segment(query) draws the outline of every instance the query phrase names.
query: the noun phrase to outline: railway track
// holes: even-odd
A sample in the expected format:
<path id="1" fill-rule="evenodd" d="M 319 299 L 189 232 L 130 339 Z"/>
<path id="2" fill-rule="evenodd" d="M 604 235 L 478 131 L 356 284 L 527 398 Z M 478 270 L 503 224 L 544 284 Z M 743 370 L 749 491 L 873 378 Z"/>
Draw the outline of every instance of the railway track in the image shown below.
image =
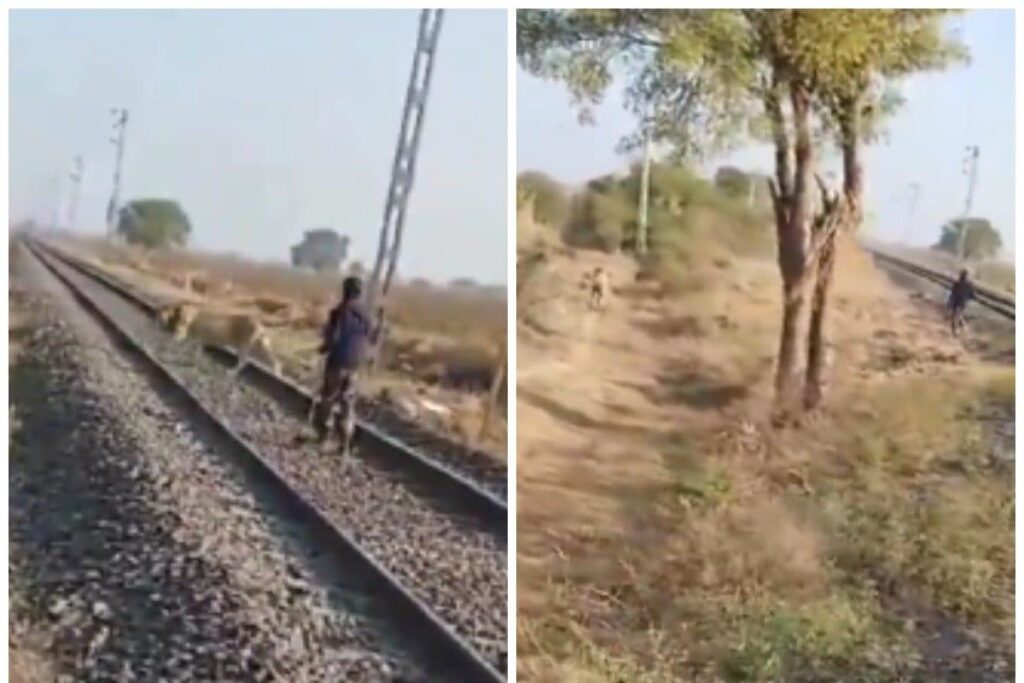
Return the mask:
<path id="1" fill-rule="evenodd" d="M 945 273 L 885 253 L 873 248 L 868 248 L 869 253 L 881 262 L 902 271 L 917 276 L 949 290 L 957 278 Z M 1005 318 L 1015 321 L 1015 298 L 981 286 L 975 285 L 978 304 Z"/>
<path id="2" fill-rule="evenodd" d="M 361 415 L 372 415 L 385 424 L 388 429 L 367 419 L 360 419 L 357 425 L 357 439 L 365 444 L 364 451 L 390 466 L 403 470 L 436 492 L 436 497 L 463 514 L 477 517 L 493 533 L 505 536 L 507 532 L 507 468 L 496 464 L 490 455 L 458 448 L 431 435 L 426 435 L 386 408 L 363 400 L 359 411 Z M 313 397 L 309 391 L 290 379 L 279 376 L 258 362 L 251 361 L 240 377 L 273 398 L 295 418 L 305 418 Z M 63 263 L 105 287 L 149 316 L 153 317 L 159 303 L 97 268 L 52 245 L 38 245 Z M 205 349 L 213 358 L 225 366 L 233 366 L 237 360 L 236 352 L 226 347 L 213 346 Z M 432 447 L 429 456 L 420 448 L 393 434 L 391 430 Z"/>
<path id="3" fill-rule="evenodd" d="M 389 616 L 389 620 L 429 651 L 430 671 L 442 671 L 440 680 L 503 682 L 506 663 L 506 554 L 504 535 L 479 526 L 487 519 L 478 512 L 467 515 L 442 512 L 426 504 L 416 486 L 449 492 L 458 490 L 435 474 L 417 482 L 412 474 L 429 471 L 422 464 L 408 465 L 395 454 L 378 453 L 382 463 L 370 464 L 354 458 L 342 466 L 313 447 L 294 439 L 299 420 L 263 391 L 243 383 L 232 386 L 217 363 L 204 351 L 173 342 L 148 316 L 141 300 L 131 302 L 96 273 L 88 273 L 68 256 L 33 240 L 25 245 L 71 293 L 129 352 L 143 361 L 165 391 L 176 395 L 189 409 L 189 418 L 220 435 L 233 462 L 275 495 L 318 542 L 319 549 L 345 572 L 357 574 Z M 378 439 L 365 439 L 363 449 L 397 450 L 403 445 L 380 434 Z M 297 403 L 296 392 L 286 393 L 278 383 L 269 386 Z M 461 500 L 462 512 L 474 510 L 474 504 Z"/>

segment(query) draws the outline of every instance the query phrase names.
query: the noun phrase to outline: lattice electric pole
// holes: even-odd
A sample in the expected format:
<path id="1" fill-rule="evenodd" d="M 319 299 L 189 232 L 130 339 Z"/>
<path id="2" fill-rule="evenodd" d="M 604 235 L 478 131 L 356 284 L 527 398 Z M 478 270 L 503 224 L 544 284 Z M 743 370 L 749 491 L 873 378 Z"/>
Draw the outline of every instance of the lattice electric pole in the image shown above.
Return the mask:
<path id="1" fill-rule="evenodd" d="M 963 171 L 968 177 L 968 188 L 963 217 L 958 237 L 958 257 L 961 262 L 965 261 L 968 222 L 971 213 L 977 177 L 978 161 L 981 149 L 977 146 L 970 146 L 966 148 L 967 154 L 963 163 Z"/>
<path id="2" fill-rule="evenodd" d="M 367 309 L 377 317 L 377 332 L 381 330 L 384 314 L 384 304 L 396 267 L 401 246 L 406 210 L 415 175 L 417 155 L 443 14 L 443 10 L 421 10 L 418 36 L 391 178 L 386 200 L 377 254 L 368 289 Z"/>
<path id="3" fill-rule="evenodd" d="M 80 185 L 84 174 L 84 164 L 81 156 L 77 155 L 74 159 L 73 166 L 69 176 L 72 182 L 72 187 L 68 215 L 68 229 L 73 231 L 75 227 L 75 222 Z"/>
<path id="4" fill-rule="evenodd" d="M 114 118 L 113 127 L 113 135 L 110 142 L 116 146 L 116 153 L 112 189 L 112 193 L 108 203 L 106 217 L 108 238 L 113 238 L 116 233 L 116 226 L 121 180 L 126 127 L 128 119 L 128 111 L 123 108 L 112 108 L 111 113 Z"/>
<path id="5" fill-rule="evenodd" d="M 907 224 L 905 231 L 904 242 L 909 245 L 913 232 L 915 213 L 920 194 L 920 186 L 917 182 L 910 184 L 910 191 L 909 206 Z"/>
<path id="6" fill-rule="evenodd" d="M 50 225 L 50 230 L 55 231 L 59 229 L 59 220 L 60 208 L 62 197 L 62 175 L 57 175 L 54 179 L 52 184 L 53 194 L 53 203 L 51 208 Z"/>

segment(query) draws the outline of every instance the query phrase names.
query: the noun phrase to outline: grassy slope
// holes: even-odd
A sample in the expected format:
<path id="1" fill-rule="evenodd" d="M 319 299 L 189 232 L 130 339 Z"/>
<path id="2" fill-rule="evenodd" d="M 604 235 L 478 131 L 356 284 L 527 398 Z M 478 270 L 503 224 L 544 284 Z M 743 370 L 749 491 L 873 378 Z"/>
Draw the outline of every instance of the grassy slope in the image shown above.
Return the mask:
<path id="1" fill-rule="evenodd" d="M 779 285 L 770 258 L 734 256 L 723 238 L 715 251 L 731 254 L 656 273 L 669 287 L 634 285 L 635 266 L 628 259 L 579 250 L 551 256 L 535 270 L 519 311 L 518 562 L 520 680 L 538 681 L 897 681 L 915 672 L 925 680 L 943 680 L 954 658 L 966 656 L 973 672 L 1013 653 L 1013 520 L 1012 435 L 993 456 L 993 438 L 977 414 L 998 415 L 1002 428 L 1013 419 L 1013 368 L 983 362 L 946 337 L 936 310 L 897 291 L 852 244 L 843 244 L 833 319 L 836 365 L 831 408 L 798 430 L 774 432 L 765 420 L 779 307 Z M 612 270 L 618 297 L 604 315 L 587 313 L 576 283 L 584 270 L 600 263 Z M 542 234 L 544 226 L 520 226 L 520 234 Z"/>

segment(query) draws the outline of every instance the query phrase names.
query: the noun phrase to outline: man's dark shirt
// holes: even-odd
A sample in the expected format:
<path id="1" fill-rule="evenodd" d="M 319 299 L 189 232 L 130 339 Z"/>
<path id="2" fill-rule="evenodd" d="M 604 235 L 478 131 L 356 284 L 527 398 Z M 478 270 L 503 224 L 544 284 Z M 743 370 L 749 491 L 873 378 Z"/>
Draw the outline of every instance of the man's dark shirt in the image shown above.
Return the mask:
<path id="1" fill-rule="evenodd" d="M 331 311 L 324 332 L 322 351 L 327 353 L 327 367 L 333 370 L 354 370 L 359 368 L 365 356 L 367 344 L 371 331 L 370 321 L 360 306 L 356 303 L 341 302 Z"/>
<path id="2" fill-rule="evenodd" d="M 969 280 L 957 280 L 951 289 L 948 304 L 951 309 L 964 309 L 968 301 L 975 298 L 975 291 L 973 286 Z"/>

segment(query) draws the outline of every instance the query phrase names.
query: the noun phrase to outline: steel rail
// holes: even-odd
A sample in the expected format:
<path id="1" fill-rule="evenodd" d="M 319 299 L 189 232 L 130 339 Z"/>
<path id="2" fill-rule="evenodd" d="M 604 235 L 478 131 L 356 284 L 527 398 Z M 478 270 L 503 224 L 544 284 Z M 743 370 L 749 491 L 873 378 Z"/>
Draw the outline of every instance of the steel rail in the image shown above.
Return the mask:
<path id="1" fill-rule="evenodd" d="M 26 238 L 26 247 L 68 290 L 72 295 L 128 352 L 141 360 L 142 364 L 165 389 L 168 397 L 178 399 L 189 409 L 190 415 L 220 437 L 232 459 L 248 474 L 265 486 L 320 542 L 320 550 L 332 558 L 345 571 L 355 575 L 388 611 L 389 618 L 421 644 L 424 656 L 442 679 L 488 683 L 505 683 L 505 678 L 423 602 L 403 586 L 400 580 L 379 563 L 346 532 L 334 524 L 320 508 L 293 488 L 282 473 L 239 434 L 221 420 L 128 330 L 105 312 L 93 297 L 64 274 L 56 263 L 74 268 L 48 246 Z"/>
<path id="2" fill-rule="evenodd" d="M 458 513 L 479 520 L 488 532 L 507 541 L 507 503 L 468 477 L 435 460 L 418 449 L 386 433 L 378 427 L 361 419 L 357 423 L 356 440 L 366 445 L 361 449 L 390 467 L 407 471 L 432 492 L 437 500 Z M 267 394 L 293 415 L 305 419 L 314 397 L 291 379 L 279 375 L 254 359 L 250 359 L 240 377 Z M 104 286 L 153 317 L 161 305 L 94 266 L 75 257 L 53 244 L 35 242 L 38 246 L 70 267 Z M 225 346 L 206 346 L 206 351 L 221 364 L 232 365 L 237 361 L 237 354 Z"/>

